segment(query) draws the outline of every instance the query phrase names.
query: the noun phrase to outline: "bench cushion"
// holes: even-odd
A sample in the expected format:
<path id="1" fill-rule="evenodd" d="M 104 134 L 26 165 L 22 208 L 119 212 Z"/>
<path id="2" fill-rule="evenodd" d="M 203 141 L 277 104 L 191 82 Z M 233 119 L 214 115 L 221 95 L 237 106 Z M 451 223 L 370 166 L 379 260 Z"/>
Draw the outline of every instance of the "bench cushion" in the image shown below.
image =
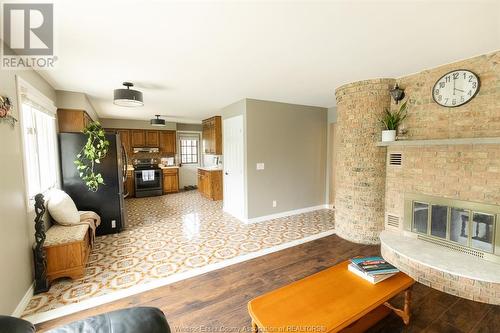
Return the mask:
<path id="1" fill-rule="evenodd" d="M 87 232 L 89 228 L 89 224 L 79 224 L 81 225 L 68 226 L 54 225 L 47 230 L 46 235 L 46 239 L 44 245 L 44 247 L 59 245 L 76 242 L 83 241 Z"/>

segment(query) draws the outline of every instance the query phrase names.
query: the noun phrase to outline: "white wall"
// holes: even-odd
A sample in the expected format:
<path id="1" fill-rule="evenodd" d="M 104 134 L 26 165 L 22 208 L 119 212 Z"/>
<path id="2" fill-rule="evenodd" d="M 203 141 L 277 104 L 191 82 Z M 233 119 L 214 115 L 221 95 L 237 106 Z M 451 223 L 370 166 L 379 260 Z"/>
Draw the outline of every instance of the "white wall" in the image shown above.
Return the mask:
<path id="1" fill-rule="evenodd" d="M 0 314 L 11 315 L 33 281 L 32 246 L 33 242 L 34 226 L 33 220 L 34 214 L 27 211 L 25 184 L 23 166 L 23 155 L 20 126 L 18 122 L 13 129 L 6 122 L 0 122 L 0 249 Z M 0 74 L 0 95 L 9 97 L 15 107 L 12 115 L 19 119 L 18 101 L 16 91 L 16 75 L 18 75 L 49 98 L 55 102 L 56 98 L 55 90 L 39 75 L 31 70 L 14 71 L 1 69 Z"/>
<path id="2" fill-rule="evenodd" d="M 99 120 L 98 114 L 85 93 L 57 90 L 56 93 L 56 104 L 57 108 L 68 109 L 72 109 L 85 110 L 88 114 L 94 121 Z"/>

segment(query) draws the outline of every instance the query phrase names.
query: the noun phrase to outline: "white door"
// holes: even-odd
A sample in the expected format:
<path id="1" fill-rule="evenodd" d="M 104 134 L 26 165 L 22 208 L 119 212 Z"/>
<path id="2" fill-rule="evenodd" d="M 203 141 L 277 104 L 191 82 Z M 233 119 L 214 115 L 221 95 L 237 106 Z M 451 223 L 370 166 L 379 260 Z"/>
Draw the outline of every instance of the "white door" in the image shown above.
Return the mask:
<path id="1" fill-rule="evenodd" d="M 179 173 L 179 188 L 183 188 L 187 186 L 193 186 L 197 185 L 197 169 L 200 165 L 201 153 L 201 146 L 200 133 L 190 132 L 177 132 L 178 142 L 178 148 L 180 164 Z"/>
<path id="2" fill-rule="evenodd" d="M 240 219 L 246 218 L 245 209 L 244 168 L 244 144 L 243 121 L 243 115 L 229 118 L 223 120 L 223 154 L 224 158 L 223 195 L 223 203 L 224 211 Z"/>

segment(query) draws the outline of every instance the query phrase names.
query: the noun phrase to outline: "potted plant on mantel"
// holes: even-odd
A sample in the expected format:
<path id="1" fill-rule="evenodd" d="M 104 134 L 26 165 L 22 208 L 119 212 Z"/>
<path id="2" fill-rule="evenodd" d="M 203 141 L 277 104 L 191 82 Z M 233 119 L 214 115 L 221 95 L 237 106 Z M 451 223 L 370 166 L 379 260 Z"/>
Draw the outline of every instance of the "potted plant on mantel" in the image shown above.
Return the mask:
<path id="1" fill-rule="evenodd" d="M 391 142 L 396 140 L 396 134 L 398 127 L 407 116 L 406 110 L 407 104 L 406 100 L 400 107 L 398 111 L 392 112 L 386 108 L 384 115 L 381 120 L 380 120 L 383 126 L 382 135 L 382 142 Z"/>

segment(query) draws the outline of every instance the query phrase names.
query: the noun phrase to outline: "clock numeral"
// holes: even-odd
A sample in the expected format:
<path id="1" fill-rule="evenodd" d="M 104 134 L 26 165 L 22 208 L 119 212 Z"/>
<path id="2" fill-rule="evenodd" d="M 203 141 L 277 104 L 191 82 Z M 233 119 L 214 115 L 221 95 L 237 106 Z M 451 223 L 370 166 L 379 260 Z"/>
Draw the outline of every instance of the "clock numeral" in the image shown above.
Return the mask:
<path id="1" fill-rule="evenodd" d="M 442 96 L 440 95 L 439 94 L 437 98 L 439 102 L 440 101 L 442 100 Z"/>
<path id="2" fill-rule="evenodd" d="M 473 75 L 469 75 L 469 82 L 473 82 L 473 77 L 474 79 Z"/>
<path id="3" fill-rule="evenodd" d="M 452 101 L 452 105 L 456 105 L 456 101 L 454 98 Z"/>
<path id="4" fill-rule="evenodd" d="M 435 94 L 438 95 L 439 93 L 439 89 L 435 89 Z"/>
<path id="5" fill-rule="evenodd" d="M 449 75 L 445 77 L 445 82 L 451 82 L 451 79 Z"/>
<path id="6" fill-rule="evenodd" d="M 471 96 L 472 96 L 472 90 L 469 90 L 468 95 Z"/>
<path id="7" fill-rule="evenodd" d="M 459 75 L 459 73 L 453 73 L 453 78 L 454 80 L 458 79 Z"/>
<path id="8" fill-rule="evenodd" d="M 465 81 L 466 79 L 466 73 L 463 73 L 464 79 Z"/>
<path id="9" fill-rule="evenodd" d="M 443 103 L 448 104 L 448 102 L 449 98 L 445 98 L 445 102 Z"/>
<path id="10" fill-rule="evenodd" d="M 477 82 L 473 82 L 472 87 L 475 89 L 477 86 Z"/>
<path id="11" fill-rule="evenodd" d="M 439 84 L 440 88 L 444 88 L 445 87 L 445 83 L 444 82 L 440 82 Z"/>
<path id="12" fill-rule="evenodd" d="M 464 102 L 465 100 L 464 96 L 461 96 L 461 102 Z"/>

